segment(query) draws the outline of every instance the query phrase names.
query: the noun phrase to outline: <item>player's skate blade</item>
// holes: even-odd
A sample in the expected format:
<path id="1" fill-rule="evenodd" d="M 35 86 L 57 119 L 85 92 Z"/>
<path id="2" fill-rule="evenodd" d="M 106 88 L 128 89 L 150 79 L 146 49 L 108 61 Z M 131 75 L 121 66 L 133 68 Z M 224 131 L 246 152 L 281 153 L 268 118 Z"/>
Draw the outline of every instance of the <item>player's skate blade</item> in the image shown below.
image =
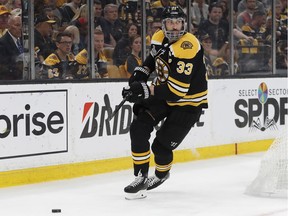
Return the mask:
<path id="1" fill-rule="evenodd" d="M 160 177 L 159 179 L 156 175 L 149 177 L 148 178 L 148 186 L 147 190 L 151 190 L 159 186 L 163 183 L 170 177 L 170 174 L 169 171 L 165 177 L 160 179 Z"/>
<path id="2" fill-rule="evenodd" d="M 125 193 L 125 198 L 126 200 L 130 200 L 143 199 L 147 197 L 147 193 L 146 188 L 145 190 L 141 190 L 136 193 Z"/>
<path id="3" fill-rule="evenodd" d="M 125 198 L 129 200 L 136 199 L 141 199 L 147 197 L 146 191 L 148 186 L 148 184 L 147 177 L 143 177 L 141 174 L 137 176 L 133 182 L 124 188 L 125 196 Z"/>

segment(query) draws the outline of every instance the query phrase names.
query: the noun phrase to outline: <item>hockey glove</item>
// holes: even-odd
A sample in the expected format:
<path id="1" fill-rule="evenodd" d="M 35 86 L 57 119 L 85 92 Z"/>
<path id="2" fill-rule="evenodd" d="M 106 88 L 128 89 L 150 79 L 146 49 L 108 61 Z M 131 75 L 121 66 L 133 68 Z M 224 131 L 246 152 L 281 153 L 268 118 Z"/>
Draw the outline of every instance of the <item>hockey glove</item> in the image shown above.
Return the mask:
<path id="1" fill-rule="evenodd" d="M 132 102 L 130 103 L 134 103 L 137 101 L 141 99 L 145 99 L 149 98 L 150 94 L 150 90 L 146 83 L 144 82 L 136 82 L 138 81 L 134 82 L 129 86 L 123 88 L 122 93 L 123 98 L 126 98 L 127 96 L 127 101 Z"/>
<path id="2" fill-rule="evenodd" d="M 133 82 L 138 81 L 138 82 L 142 81 L 146 83 L 150 74 L 149 72 L 145 67 L 141 66 L 137 66 L 134 70 L 132 75 L 129 79 L 129 84 L 130 86 Z"/>

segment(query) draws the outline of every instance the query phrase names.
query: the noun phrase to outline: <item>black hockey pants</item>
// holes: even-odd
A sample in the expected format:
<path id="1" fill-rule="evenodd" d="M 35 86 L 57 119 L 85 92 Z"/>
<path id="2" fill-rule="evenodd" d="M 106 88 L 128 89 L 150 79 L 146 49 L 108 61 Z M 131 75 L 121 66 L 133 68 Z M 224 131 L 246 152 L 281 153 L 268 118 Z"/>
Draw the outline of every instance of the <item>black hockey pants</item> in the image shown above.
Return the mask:
<path id="1" fill-rule="evenodd" d="M 131 124 L 130 128 L 130 132 L 132 156 L 134 167 L 134 174 L 136 177 L 140 171 L 144 175 L 148 175 L 150 156 L 150 145 L 149 140 L 152 132 L 155 126 L 162 121 L 163 123 L 157 132 L 151 147 L 155 157 L 154 159 L 156 167 L 155 172 L 156 176 L 160 178 L 164 177 L 171 168 L 173 159 L 173 150 L 179 146 L 190 130 L 193 125 L 199 120 L 201 113 L 201 109 L 194 112 L 185 110 L 180 108 L 170 107 L 163 101 L 156 100 L 152 97 L 144 101 L 140 104 L 135 104 L 133 108 L 136 117 Z"/>

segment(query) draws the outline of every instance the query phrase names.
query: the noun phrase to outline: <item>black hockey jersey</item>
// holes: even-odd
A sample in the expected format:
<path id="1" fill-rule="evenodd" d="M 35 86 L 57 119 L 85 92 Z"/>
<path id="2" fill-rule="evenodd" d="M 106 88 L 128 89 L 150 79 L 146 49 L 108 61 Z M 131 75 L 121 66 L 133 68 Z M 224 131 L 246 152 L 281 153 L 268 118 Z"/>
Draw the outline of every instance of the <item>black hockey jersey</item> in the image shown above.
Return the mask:
<path id="1" fill-rule="evenodd" d="M 156 98 L 166 100 L 169 106 L 181 106 L 189 109 L 206 108 L 208 107 L 207 92 L 208 94 L 207 83 L 207 77 L 206 70 L 203 58 L 203 49 L 198 39 L 193 34 L 189 33 L 184 34 L 178 41 L 170 44 L 164 42 L 168 39 L 165 37 L 164 33 L 161 29 L 153 35 L 151 42 L 151 50 L 150 55 L 155 59 L 155 71 L 157 74 L 157 79 L 154 94 Z"/>

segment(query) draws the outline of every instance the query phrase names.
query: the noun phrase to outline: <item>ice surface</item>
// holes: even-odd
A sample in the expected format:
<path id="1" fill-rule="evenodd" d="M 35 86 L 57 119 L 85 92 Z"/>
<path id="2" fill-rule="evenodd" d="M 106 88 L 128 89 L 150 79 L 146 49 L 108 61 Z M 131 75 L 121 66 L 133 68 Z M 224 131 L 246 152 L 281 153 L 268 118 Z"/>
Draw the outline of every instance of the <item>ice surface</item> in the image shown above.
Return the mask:
<path id="1" fill-rule="evenodd" d="M 123 188 L 134 180 L 131 170 L 122 171 L 67 180 L 51 182 L 0 189 L 0 216 L 44 216 L 48 215 L 61 216 L 143 216 L 235 216 L 288 216 L 288 203 L 287 199 L 283 199 L 256 197 L 244 194 L 246 188 L 257 175 L 263 153 L 257 153 L 206 160 L 174 164 L 171 173 L 170 179 L 158 188 L 148 192 L 148 198 L 140 200 L 125 200 L 124 195 Z M 52 209 L 61 209 L 62 213 L 52 213 Z M 151 167 L 152 174 L 154 167 Z"/>

